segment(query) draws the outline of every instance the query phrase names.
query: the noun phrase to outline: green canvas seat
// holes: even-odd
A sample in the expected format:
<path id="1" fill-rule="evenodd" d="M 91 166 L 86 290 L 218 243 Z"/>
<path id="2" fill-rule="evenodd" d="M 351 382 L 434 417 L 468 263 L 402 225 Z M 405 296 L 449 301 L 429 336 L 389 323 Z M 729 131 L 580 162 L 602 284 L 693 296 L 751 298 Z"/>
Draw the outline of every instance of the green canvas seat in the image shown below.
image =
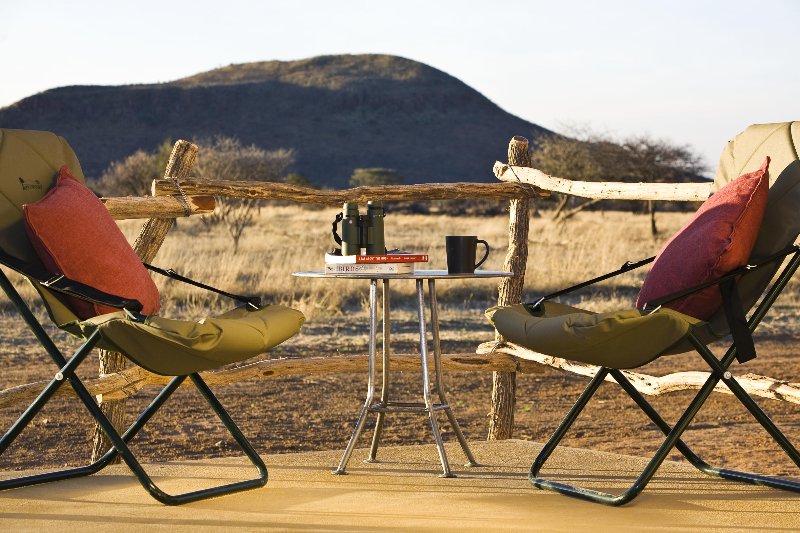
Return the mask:
<path id="1" fill-rule="evenodd" d="M 486 312 L 488 318 L 507 340 L 544 354 L 554 355 L 571 360 L 613 368 L 633 368 L 643 365 L 668 351 L 687 336 L 686 335 L 704 322 L 665 307 L 652 314 L 635 309 L 603 313 L 597 313 L 555 302 L 545 301 L 532 313 L 521 304 L 503 307 L 493 307 Z"/>
<path id="2" fill-rule="evenodd" d="M 261 459 L 198 373 L 254 357 L 283 342 L 297 333 L 305 320 L 302 312 L 280 305 L 257 306 L 253 299 L 216 291 L 240 300 L 244 304 L 220 315 L 199 320 L 176 320 L 156 315 L 144 316 L 137 312 L 142 307 L 137 301 L 106 294 L 90 286 L 47 271 L 34 250 L 25 229 L 22 206 L 36 202 L 52 188 L 59 169 L 65 164 L 80 183 L 84 179 L 76 156 L 64 139 L 47 132 L 0 129 L 0 263 L 17 271 L 28 279 L 40 296 L 50 318 L 56 326 L 80 338 L 83 344 L 70 358 L 64 357 L 4 273 L 0 270 L 0 285 L 60 370 L 42 393 L 0 440 L 0 455 L 6 450 L 61 385 L 68 381 L 91 415 L 106 434 L 114 446 L 102 457 L 90 465 L 40 475 L 0 481 L 0 490 L 91 474 L 100 470 L 118 456 L 124 460 L 148 492 L 162 503 L 180 504 L 247 489 L 263 486 L 267 479 L 267 470 Z M 187 378 L 191 380 L 259 472 L 256 478 L 184 494 L 170 495 L 158 488 L 144 471 L 127 444 Z M 137 364 L 157 374 L 175 376 L 122 435 L 113 427 L 75 373 L 77 367 L 95 347 L 119 352 Z M 81 320 L 66 304 L 65 295 L 104 304 L 121 310 Z M 85 261 L 90 262 L 94 254 L 103 253 L 87 245 Z"/>
<path id="3" fill-rule="evenodd" d="M 506 340 L 547 355 L 600 366 L 599 371 L 532 464 L 530 480 L 534 486 L 609 505 L 621 505 L 634 499 L 642 490 L 671 450 L 675 447 L 694 465 L 705 473 L 729 479 L 800 492 L 800 483 L 782 478 L 734 471 L 710 466 L 692 452 L 680 437 L 718 382 L 723 381 L 799 468 L 800 454 L 741 387 L 728 369 L 735 359 L 744 362 L 749 354 L 755 356 L 752 334 L 800 265 L 800 248 L 795 243 L 800 233 L 800 122 L 752 125 L 728 143 L 722 154 L 714 185 L 716 191 L 740 175 L 757 170 L 767 155 L 772 159 L 769 168 L 770 180 L 766 211 L 747 265 L 720 278 L 660 299 L 654 304 L 665 303 L 707 288 L 719 286 L 726 304 L 707 320 L 700 320 L 656 304 L 644 310 L 633 308 L 597 314 L 550 300 L 650 262 L 653 258 L 634 264 L 628 263 L 619 270 L 525 304 L 490 308 L 485 314 Z M 621 495 L 614 495 L 544 479 L 538 473 L 607 375 L 616 380 L 667 438 L 635 483 Z M 619 370 L 639 367 L 657 358 L 695 350 L 712 370 L 707 382 L 674 425 L 666 423 Z M 723 358 L 716 358 L 706 345 L 730 335 L 733 341 Z"/>
<path id="4" fill-rule="evenodd" d="M 252 312 L 243 307 L 238 307 L 217 316 L 195 321 L 176 320 L 158 316 L 147 317 L 143 322 L 132 321 L 123 313 L 106 314 L 76 324 L 83 338 L 87 338 L 95 331 L 99 331 L 102 338 L 97 347 L 123 353 L 137 364 L 155 373 L 166 375 L 184 375 L 189 373 L 213 369 L 260 355 L 295 335 L 303 322 L 303 316 L 299 311 L 281 306 L 267 306 Z"/>

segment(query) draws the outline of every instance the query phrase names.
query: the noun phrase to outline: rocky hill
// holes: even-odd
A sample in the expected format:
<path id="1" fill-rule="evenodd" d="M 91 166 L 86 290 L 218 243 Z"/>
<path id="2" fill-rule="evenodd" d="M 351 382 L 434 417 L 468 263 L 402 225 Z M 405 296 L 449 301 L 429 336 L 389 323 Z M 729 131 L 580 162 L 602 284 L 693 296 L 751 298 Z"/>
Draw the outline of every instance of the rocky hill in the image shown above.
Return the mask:
<path id="1" fill-rule="evenodd" d="M 336 55 L 289 62 L 273 61 L 228 66 L 167 83 L 146 85 L 58 87 L 24 99 L 0 110 L 0 127 L 52 130 L 66 137 L 74 147 L 88 176 L 99 176 L 110 162 L 124 157 L 139 149 L 151 149 L 166 139 L 196 139 L 220 134 L 237 137 L 244 143 L 270 149 L 282 147 L 295 149 L 296 161 L 292 170 L 320 184 L 343 188 L 355 167 L 385 167 L 394 169 L 409 182 L 454 181 L 492 181 L 492 162 L 506 157 L 507 142 L 513 134 L 534 138 L 549 131 L 508 113 L 454 77 L 419 62 L 388 55 Z"/>

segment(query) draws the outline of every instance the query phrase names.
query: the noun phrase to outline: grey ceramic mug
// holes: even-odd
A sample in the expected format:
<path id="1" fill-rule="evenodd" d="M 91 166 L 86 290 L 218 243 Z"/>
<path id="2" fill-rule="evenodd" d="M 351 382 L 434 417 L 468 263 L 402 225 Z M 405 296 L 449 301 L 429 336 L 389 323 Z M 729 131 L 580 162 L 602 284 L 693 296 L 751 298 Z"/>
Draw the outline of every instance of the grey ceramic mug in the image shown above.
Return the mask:
<path id="1" fill-rule="evenodd" d="M 483 264 L 488 257 L 490 250 L 488 243 L 485 240 L 479 239 L 475 236 L 446 236 L 446 255 L 447 259 L 448 273 L 452 274 L 463 273 L 473 273 L 479 266 Z M 485 246 L 485 252 L 482 258 L 476 264 L 475 260 L 478 242 Z"/>

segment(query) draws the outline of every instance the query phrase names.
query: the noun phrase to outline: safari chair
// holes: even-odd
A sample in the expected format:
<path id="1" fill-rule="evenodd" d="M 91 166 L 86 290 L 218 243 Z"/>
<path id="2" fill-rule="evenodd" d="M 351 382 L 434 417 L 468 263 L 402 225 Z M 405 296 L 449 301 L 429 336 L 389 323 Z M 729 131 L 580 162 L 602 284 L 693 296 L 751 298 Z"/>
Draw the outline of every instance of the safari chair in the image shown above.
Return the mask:
<path id="1" fill-rule="evenodd" d="M 95 228 L 82 227 L 76 236 L 65 230 L 52 241 L 36 242 L 42 229 L 31 229 L 30 206 L 43 206 L 36 213 L 46 219 L 55 209 L 39 202 L 51 201 L 63 181 L 87 201 L 76 206 L 63 206 L 80 221 L 91 211 L 98 225 L 112 226 L 124 244 L 113 253 L 103 242 L 93 241 L 66 250 L 77 253 L 80 268 L 89 267 L 90 273 L 112 268 L 112 281 L 140 268 L 145 284 L 153 282 L 100 201 L 83 186 L 83 176 L 75 154 L 65 140 L 51 133 L 0 129 L 0 264 L 23 275 L 41 296 L 48 315 L 55 325 L 80 339 L 82 344 L 69 358 L 61 352 L 7 276 L 0 270 L 0 285 L 55 364 L 55 376 L 0 440 L 0 455 L 4 452 L 66 381 L 113 445 L 99 460 L 85 466 L 0 481 L 1 490 L 94 474 L 120 456 L 143 486 L 159 502 L 176 505 L 262 486 L 267 482 L 267 470 L 260 457 L 198 373 L 252 357 L 283 342 L 298 332 L 305 318 L 299 311 L 276 305 L 261 306 L 257 298 L 234 295 L 186 279 L 169 270 L 153 268 L 160 273 L 230 296 L 241 304 L 229 312 L 195 322 L 163 318 L 148 311 L 142 302 L 153 297 L 154 293 L 112 294 L 93 285 L 93 275 L 71 280 L 64 270 L 48 268 L 35 246 L 86 239 Z M 188 376 L 257 470 L 256 478 L 176 495 L 167 494 L 156 485 L 129 448 L 130 442 Z M 116 351 L 151 372 L 174 377 L 125 432 L 118 433 L 75 372 L 94 347 Z M 78 316 L 81 305 L 107 310 L 97 316 Z M 51 221 L 58 230 L 69 220 Z M 158 290 L 150 308 L 158 309 Z M 111 267 L 103 260 L 123 260 Z M 132 286 L 122 285 L 130 293 Z"/>
<path id="2" fill-rule="evenodd" d="M 652 262 L 655 256 L 636 263 L 627 263 L 619 270 L 543 297 L 533 302 L 489 309 L 487 315 L 503 338 L 532 350 L 548 355 L 600 366 L 599 370 L 538 455 L 530 470 L 529 479 L 535 487 L 609 505 L 622 505 L 634 499 L 645 487 L 672 449 L 676 447 L 690 463 L 706 474 L 731 480 L 800 492 L 800 482 L 778 477 L 743 472 L 712 466 L 699 457 L 681 440 L 681 436 L 718 383 L 722 381 L 799 468 L 800 462 L 798 451 L 742 387 L 729 369 L 735 358 L 741 364 L 756 356 L 753 333 L 800 265 L 800 248 L 795 243 L 800 232 L 800 122 L 751 126 L 728 143 L 722 155 L 714 187 L 718 191 L 743 173 L 753 171 L 769 155 L 769 187 L 760 227 L 756 227 L 755 243 L 745 264 L 700 283 L 686 281 L 679 265 L 671 273 L 684 285 L 670 293 L 642 302 L 642 292 L 636 308 L 616 312 L 596 313 L 552 301 L 556 298 Z M 545 479 L 539 475 L 542 467 L 602 383 L 610 375 L 667 437 L 631 487 L 617 495 Z M 684 412 L 674 424 L 667 423 L 622 373 L 620 369 L 637 368 L 659 357 L 695 350 L 711 369 L 710 375 Z M 669 307 L 703 291 L 721 301 L 708 316 L 698 318 Z M 733 343 L 719 359 L 706 345 L 729 336 Z M 647 277 L 656 270 L 657 260 Z"/>

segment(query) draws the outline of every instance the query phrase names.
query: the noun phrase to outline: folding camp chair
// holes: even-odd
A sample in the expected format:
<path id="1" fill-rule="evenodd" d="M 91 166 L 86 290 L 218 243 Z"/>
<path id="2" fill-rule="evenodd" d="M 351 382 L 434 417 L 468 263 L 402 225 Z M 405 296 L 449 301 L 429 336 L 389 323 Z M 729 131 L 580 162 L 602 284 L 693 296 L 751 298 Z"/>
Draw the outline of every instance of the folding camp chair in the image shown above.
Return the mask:
<path id="1" fill-rule="evenodd" d="M 252 357 L 284 341 L 299 331 L 305 317 L 298 311 L 278 305 L 261 306 L 256 298 L 233 295 L 181 277 L 170 270 L 154 269 L 163 274 L 210 289 L 238 300 L 242 305 L 219 316 L 193 322 L 141 315 L 142 305 L 137 299 L 119 297 L 100 290 L 83 280 L 79 282 L 47 269 L 34 251 L 24 225 L 22 207 L 42 199 L 53 186 L 60 167 L 65 164 L 79 183 L 84 181 L 77 159 L 65 140 L 51 133 L 0 129 L 0 263 L 22 274 L 41 296 L 49 316 L 57 326 L 80 338 L 83 343 L 69 359 L 63 355 L 5 274 L 0 270 L 0 285 L 57 367 L 55 376 L 0 440 L 0 455 L 5 451 L 61 386 L 67 381 L 111 442 L 113 447 L 96 461 L 85 466 L 0 481 L 0 490 L 83 476 L 98 472 L 118 456 L 128 465 L 144 488 L 156 499 L 165 504 L 176 505 L 262 486 L 267 482 L 267 470 L 262 460 L 197 372 Z M 127 445 L 188 376 L 257 470 L 258 476 L 251 479 L 172 496 L 157 487 Z M 120 434 L 109 421 L 74 371 L 94 347 L 120 352 L 134 362 L 156 374 L 175 376 L 127 430 Z M 80 320 L 68 303 L 68 298 L 110 306 L 114 312 Z M 81 260 L 91 265 L 104 250 L 88 245 Z M 108 223 L 117 231 L 109 216 Z"/>
<path id="2" fill-rule="evenodd" d="M 535 487 L 609 505 L 622 505 L 632 500 L 642 491 L 674 446 L 689 462 L 706 474 L 737 481 L 800 492 L 800 482 L 711 466 L 694 453 L 681 439 L 682 434 L 719 382 L 724 383 L 799 468 L 800 456 L 797 450 L 741 386 L 729 370 L 734 358 L 741 363 L 756 356 L 752 334 L 800 265 L 800 247 L 794 244 L 800 232 L 800 164 L 797 157 L 800 144 L 800 122 L 751 126 L 730 142 L 723 153 L 715 180 L 717 190 L 743 173 L 755 170 L 767 155 L 771 157 L 770 186 L 765 213 L 748 264 L 719 277 L 648 302 L 642 308 L 597 314 L 549 300 L 650 263 L 654 258 L 626 264 L 619 270 L 552 294 L 530 303 L 489 309 L 486 314 L 501 334 L 510 341 L 548 355 L 599 365 L 600 369 L 540 452 L 531 468 L 529 479 Z M 665 435 L 666 439 L 630 488 L 617 495 L 540 478 L 540 470 L 605 378 L 610 375 Z M 710 376 L 674 425 L 667 423 L 619 370 L 638 367 L 662 356 L 695 350 L 711 368 Z M 700 320 L 662 306 L 709 287 L 720 287 L 723 304 L 709 320 Z M 706 345 L 729 335 L 733 339 L 729 348 L 719 360 Z"/>

